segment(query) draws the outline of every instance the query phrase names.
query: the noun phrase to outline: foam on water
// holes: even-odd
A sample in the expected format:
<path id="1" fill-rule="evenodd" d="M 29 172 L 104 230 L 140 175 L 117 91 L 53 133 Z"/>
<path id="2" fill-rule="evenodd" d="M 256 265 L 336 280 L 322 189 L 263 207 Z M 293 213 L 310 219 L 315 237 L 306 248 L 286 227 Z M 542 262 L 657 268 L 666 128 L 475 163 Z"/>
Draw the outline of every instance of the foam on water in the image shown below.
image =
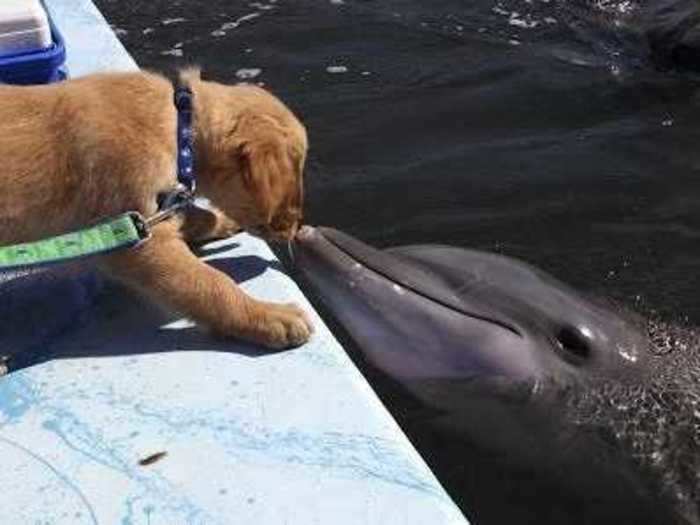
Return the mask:
<path id="1" fill-rule="evenodd" d="M 261 74 L 262 70 L 259 68 L 243 68 L 237 70 L 235 74 L 238 79 L 245 80 L 255 78 Z"/>
<path id="2" fill-rule="evenodd" d="M 348 72 L 348 68 L 346 66 L 340 65 L 332 65 L 326 67 L 326 71 L 329 73 L 334 74 L 340 74 Z"/>

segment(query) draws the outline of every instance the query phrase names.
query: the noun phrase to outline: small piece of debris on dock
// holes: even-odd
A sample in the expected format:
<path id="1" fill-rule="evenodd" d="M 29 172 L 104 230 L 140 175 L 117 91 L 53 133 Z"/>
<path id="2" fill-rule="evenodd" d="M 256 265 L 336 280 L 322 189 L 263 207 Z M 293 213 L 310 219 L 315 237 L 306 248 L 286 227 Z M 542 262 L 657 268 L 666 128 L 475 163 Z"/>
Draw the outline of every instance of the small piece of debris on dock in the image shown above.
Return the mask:
<path id="1" fill-rule="evenodd" d="M 164 458 L 168 454 L 164 450 L 150 455 L 140 460 L 139 461 L 139 465 L 143 466 L 147 466 L 151 465 Z"/>

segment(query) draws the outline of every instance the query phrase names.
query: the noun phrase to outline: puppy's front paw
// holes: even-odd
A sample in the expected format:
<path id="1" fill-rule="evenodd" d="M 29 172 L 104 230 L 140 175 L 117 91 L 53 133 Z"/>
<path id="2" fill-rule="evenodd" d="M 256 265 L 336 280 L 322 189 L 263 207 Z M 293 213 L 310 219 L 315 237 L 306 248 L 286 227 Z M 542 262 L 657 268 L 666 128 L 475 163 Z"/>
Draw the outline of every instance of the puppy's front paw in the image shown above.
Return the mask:
<path id="1" fill-rule="evenodd" d="M 256 327 L 254 339 L 258 342 L 272 348 L 279 349 L 298 347 L 308 341 L 313 331 L 313 326 L 308 316 L 299 306 L 292 304 L 261 303 L 260 308 L 256 313 L 257 319 L 253 320 Z"/>

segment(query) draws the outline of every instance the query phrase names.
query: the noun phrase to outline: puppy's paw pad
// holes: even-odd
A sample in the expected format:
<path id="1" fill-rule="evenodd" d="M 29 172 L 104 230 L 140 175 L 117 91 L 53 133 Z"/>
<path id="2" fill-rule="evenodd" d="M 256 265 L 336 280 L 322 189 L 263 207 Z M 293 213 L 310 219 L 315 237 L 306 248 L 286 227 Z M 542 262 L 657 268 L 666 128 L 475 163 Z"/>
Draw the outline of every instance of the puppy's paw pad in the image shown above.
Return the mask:
<path id="1" fill-rule="evenodd" d="M 297 347 L 307 342 L 310 338 L 313 331 L 313 326 L 307 314 L 299 306 L 292 304 L 282 304 L 276 305 L 268 304 L 265 308 L 261 326 L 263 343 L 270 347 L 280 349 Z"/>

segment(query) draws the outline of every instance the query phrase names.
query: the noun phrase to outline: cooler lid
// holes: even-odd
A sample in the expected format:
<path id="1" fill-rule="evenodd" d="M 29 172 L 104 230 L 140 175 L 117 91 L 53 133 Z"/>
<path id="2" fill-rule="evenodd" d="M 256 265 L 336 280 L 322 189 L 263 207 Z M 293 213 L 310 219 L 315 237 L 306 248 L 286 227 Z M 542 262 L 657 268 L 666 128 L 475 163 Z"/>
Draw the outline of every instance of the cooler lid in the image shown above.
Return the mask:
<path id="1" fill-rule="evenodd" d="M 48 17 L 44 8 L 40 0 L 0 0 L 0 35 L 5 34 L 39 29 L 48 26 Z"/>

